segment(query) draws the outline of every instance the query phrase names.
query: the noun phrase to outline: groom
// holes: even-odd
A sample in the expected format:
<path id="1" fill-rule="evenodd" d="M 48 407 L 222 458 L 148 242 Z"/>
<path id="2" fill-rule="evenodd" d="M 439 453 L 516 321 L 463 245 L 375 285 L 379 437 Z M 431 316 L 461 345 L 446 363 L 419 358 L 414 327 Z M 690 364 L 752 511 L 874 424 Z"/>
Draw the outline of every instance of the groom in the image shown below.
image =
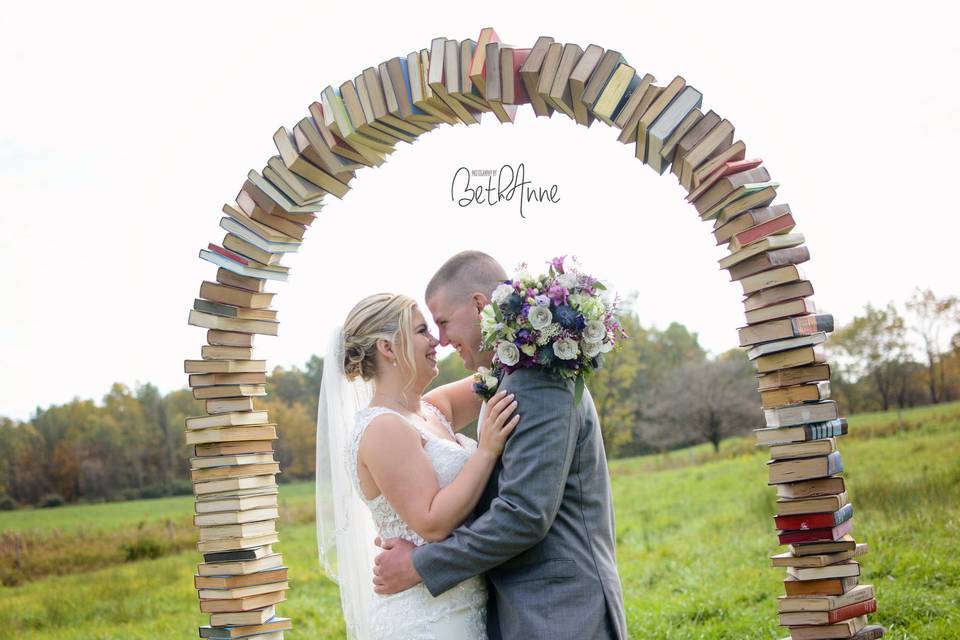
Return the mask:
<path id="1" fill-rule="evenodd" d="M 555 379 L 537 368 L 513 371 L 504 377 L 499 387 L 516 395 L 520 422 L 509 439 L 474 514 L 476 519 L 456 529 L 446 540 L 417 547 L 401 539 L 383 541 L 384 552 L 377 556 L 374 582 L 377 593 L 397 593 L 422 581 L 434 597 L 473 576 L 486 573 L 491 587 L 486 631 L 491 639 L 623 639 L 627 637 L 620 581 L 616 568 L 614 518 L 610 485 L 598 416 L 589 392 L 585 392 L 579 405 L 574 404 L 574 382 Z M 497 285 L 508 279 L 505 270 L 492 257 L 477 251 L 465 251 L 450 258 L 429 282 L 424 296 L 440 332 L 440 343 L 453 345 L 469 370 L 491 365 L 493 352 L 481 352 L 480 311 Z"/>

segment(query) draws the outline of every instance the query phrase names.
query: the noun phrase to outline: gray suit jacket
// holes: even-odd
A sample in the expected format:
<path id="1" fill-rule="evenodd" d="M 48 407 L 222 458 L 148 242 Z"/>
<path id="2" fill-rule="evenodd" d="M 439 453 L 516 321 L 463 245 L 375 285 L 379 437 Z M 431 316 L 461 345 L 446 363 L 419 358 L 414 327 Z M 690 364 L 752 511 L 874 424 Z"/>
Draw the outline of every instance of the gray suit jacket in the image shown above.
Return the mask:
<path id="1" fill-rule="evenodd" d="M 475 520 L 456 529 L 448 539 L 413 549 L 413 562 L 429 591 L 436 597 L 467 578 L 486 573 L 491 589 L 488 607 L 488 634 L 491 639 L 625 639 L 627 635 L 621 588 L 615 560 L 615 529 L 610 484 L 598 417 L 589 391 L 585 391 L 579 407 L 574 404 L 574 383 L 558 380 L 539 370 L 518 370 L 504 377 L 500 387 L 517 395 L 520 422 L 508 441 L 477 508 Z"/>

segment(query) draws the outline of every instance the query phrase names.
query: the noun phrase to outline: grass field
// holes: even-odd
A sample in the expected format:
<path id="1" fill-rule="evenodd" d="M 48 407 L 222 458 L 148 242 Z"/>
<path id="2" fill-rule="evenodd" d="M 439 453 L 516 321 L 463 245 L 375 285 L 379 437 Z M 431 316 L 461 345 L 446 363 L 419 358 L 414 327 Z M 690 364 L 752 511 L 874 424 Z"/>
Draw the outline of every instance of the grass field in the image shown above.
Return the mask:
<path id="1" fill-rule="evenodd" d="M 631 637 L 648 639 L 779 638 L 786 634 L 776 625 L 775 597 L 782 592 L 782 570 L 770 568 L 767 556 L 778 551 L 771 519 L 774 492 L 767 487 L 763 453 L 755 451 L 749 439 L 730 439 L 715 454 L 709 446 L 611 462 L 617 517 L 618 555 Z M 871 551 L 863 560 L 866 581 L 876 585 L 880 610 L 870 618 L 888 627 L 888 637 L 908 640 L 960 638 L 960 560 L 956 551 L 960 533 L 960 403 L 903 412 L 853 416 L 850 436 L 840 444 L 855 512 L 857 541 L 870 543 Z M 0 637 L 70 640 L 196 637 L 196 628 L 207 621 L 199 611 L 191 580 L 199 555 L 190 549 L 191 496 L 166 499 L 0 513 L 0 532 L 7 539 L 99 543 L 173 534 L 179 541 L 158 558 L 124 562 L 122 553 L 100 559 L 103 568 L 88 570 L 61 544 L 44 565 L 47 576 L 0 589 Z M 287 507 L 279 546 L 290 569 L 292 588 L 280 614 L 294 618 L 293 638 L 343 638 L 337 589 L 319 572 L 311 513 L 312 484 L 282 485 L 280 494 Z M 10 565 L 9 547 L 1 548 L 0 563 Z"/>

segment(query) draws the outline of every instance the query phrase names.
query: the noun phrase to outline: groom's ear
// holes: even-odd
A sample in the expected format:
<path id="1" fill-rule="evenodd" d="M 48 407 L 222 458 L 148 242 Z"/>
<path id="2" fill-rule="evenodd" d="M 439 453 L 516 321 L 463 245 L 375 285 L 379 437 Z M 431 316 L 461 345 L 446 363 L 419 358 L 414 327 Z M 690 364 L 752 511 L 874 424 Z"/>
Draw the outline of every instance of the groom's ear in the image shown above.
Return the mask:
<path id="1" fill-rule="evenodd" d="M 472 299 L 478 313 L 479 314 L 482 310 L 490 301 L 489 297 L 484 294 L 478 292 L 473 294 Z"/>

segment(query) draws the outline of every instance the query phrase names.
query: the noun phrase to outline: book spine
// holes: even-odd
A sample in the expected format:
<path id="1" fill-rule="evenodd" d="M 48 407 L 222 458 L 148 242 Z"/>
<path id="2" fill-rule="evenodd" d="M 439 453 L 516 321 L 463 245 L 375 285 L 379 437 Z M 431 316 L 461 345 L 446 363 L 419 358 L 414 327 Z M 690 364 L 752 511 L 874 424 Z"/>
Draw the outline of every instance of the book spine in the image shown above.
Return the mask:
<path id="1" fill-rule="evenodd" d="M 793 329 L 795 335 L 807 335 L 820 332 L 831 333 L 834 329 L 834 320 L 832 314 L 819 314 L 819 315 L 796 317 L 790 319 Z"/>
<path id="2" fill-rule="evenodd" d="M 830 528 L 823 528 L 804 530 L 794 530 L 782 531 L 778 536 L 780 544 L 788 544 L 808 542 L 837 541 L 852 529 L 852 518 L 840 525 Z"/>
<path id="3" fill-rule="evenodd" d="M 876 612 L 877 608 L 876 599 L 871 599 L 863 602 L 852 604 L 829 611 L 826 624 L 833 624 L 863 615 Z"/>
<path id="4" fill-rule="evenodd" d="M 841 418 L 830 421 L 803 425 L 806 441 L 817 440 L 840 436 L 847 434 L 847 419 Z"/>
<path id="5" fill-rule="evenodd" d="M 840 453 L 839 451 L 835 451 L 827 456 L 827 475 L 830 476 L 843 472 L 843 465 Z"/>
<path id="6" fill-rule="evenodd" d="M 792 229 L 795 225 L 792 215 L 785 215 L 762 223 L 746 230 L 734 236 L 735 242 L 742 246 L 751 243 L 778 232 Z"/>
<path id="7" fill-rule="evenodd" d="M 823 528 L 833 527 L 843 523 L 851 518 L 853 514 L 853 509 L 852 504 L 847 504 L 835 512 L 829 513 L 819 513 L 784 516 L 776 516 L 775 523 L 778 529 L 785 530 L 809 530 Z"/>
<path id="8" fill-rule="evenodd" d="M 239 254 L 209 242 L 208 249 L 238 263 L 246 266 L 250 266 L 250 260 Z"/>
<path id="9" fill-rule="evenodd" d="M 852 638 L 852 640 L 876 640 L 883 637 L 885 633 L 885 629 L 879 625 L 870 625 L 865 627 Z"/>

